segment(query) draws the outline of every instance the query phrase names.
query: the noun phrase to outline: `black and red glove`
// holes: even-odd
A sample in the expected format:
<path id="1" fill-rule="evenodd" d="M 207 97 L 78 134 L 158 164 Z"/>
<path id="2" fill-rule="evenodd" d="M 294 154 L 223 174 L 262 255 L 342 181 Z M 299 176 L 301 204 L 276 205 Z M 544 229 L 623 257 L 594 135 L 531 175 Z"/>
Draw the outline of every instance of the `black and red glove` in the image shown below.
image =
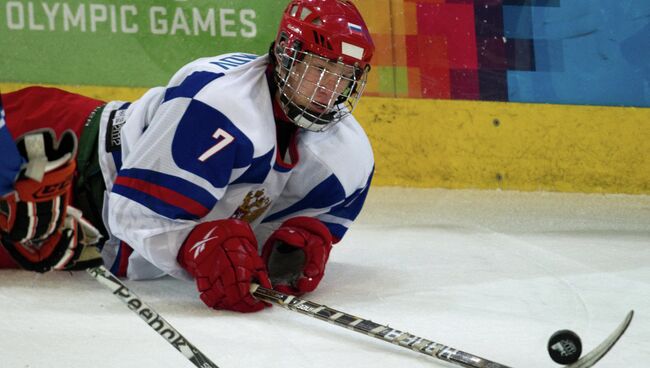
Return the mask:
<path id="1" fill-rule="evenodd" d="M 16 142 L 20 153 L 26 158 L 27 163 L 14 184 L 14 191 L 0 199 L 0 229 L 3 233 L 5 239 L 9 239 L 15 242 L 22 242 L 43 240 L 54 234 L 62 225 L 65 217 L 72 183 L 76 166 L 73 157 L 76 151 L 76 139 L 71 131 L 65 132 L 58 143 L 51 132 L 47 131 L 23 136 Z"/>
<path id="2" fill-rule="evenodd" d="M 197 225 L 188 236 L 178 254 L 178 260 L 182 267 L 195 277 L 201 300 L 208 306 L 217 309 L 224 309 L 247 313 L 261 310 L 269 304 L 256 300 L 250 293 L 250 285 L 254 282 L 271 289 L 271 284 L 263 262 L 258 253 L 256 238 L 247 222 L 232 219 L 207 222 Z"/>
<path id="3" fill-rule="evenodd" d="M 100 238 L 99 232 L 83 218 L 81 212 L 69 206 L 71 186 L 75 171 L 76 136 L 70 131 L 64 132 L 58 142 L 50 130 L 22 136 L 17 142 L 17 148 L 27 162 L 14 185 L 14 191 L 0 198 L 0 242 L 14 260 L 24 269 L 40 272 L 52 270 L 74 270 L 96 266 L 102 263 L 100 254 L 95 246 Z"/>
<path id="4" fill-rule="evenodd" d="M 322 279 L 332 246 L 332 237 L 326 226 L 320 221 L 314 218 L 306 217 L 296 217 L 286 221 L 274 232 L 270 236 L 263 246 L 262 257 L 266 265 L 274 289 L 284 293 L 299 295 L 315 290 Z"/>

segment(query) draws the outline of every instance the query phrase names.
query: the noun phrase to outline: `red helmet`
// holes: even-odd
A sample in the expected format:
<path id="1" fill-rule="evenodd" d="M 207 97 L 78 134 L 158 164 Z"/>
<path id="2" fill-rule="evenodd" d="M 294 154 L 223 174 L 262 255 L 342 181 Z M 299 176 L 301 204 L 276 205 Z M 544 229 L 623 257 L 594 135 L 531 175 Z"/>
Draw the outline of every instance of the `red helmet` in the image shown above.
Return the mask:
<path id="1" fill-rule="evenodd" d="M 370 61 L 374 52 L 374 45 L 364 20 L 354 5 L 349 0 L 292 0 L 285 10 L 274 45 L 273 52 L 276 62 L 275 77 L 280 95 L 280 105 L 291 121 L 307 130 L 322 131 L 340 121 L 353 111 L 363 91 L 370 66 Z"/>
<path id="2" fill-rule="evenodd" d="M 288 5 L 283 15 L 276 40 L 276 45 L 286 41 L 288 46 L 293 48 L 298 41 L 302 51 L 309 52 L 333 60 L 338 60 L 350 65 L 357 65 L 363 70 L 370 61 L 375 48 L 367 27 L 360 13 L 350 0 L 293 0 Z"/>

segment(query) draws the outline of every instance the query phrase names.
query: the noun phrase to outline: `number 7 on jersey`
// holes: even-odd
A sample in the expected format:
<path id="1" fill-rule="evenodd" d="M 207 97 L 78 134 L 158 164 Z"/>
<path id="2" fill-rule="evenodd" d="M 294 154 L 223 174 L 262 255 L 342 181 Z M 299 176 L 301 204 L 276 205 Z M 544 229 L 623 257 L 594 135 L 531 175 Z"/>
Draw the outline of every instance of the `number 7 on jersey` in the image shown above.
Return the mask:
<path id="1" fill-rule="evenodd" d="M 218 141 L 216 144 L 206 151 L 199 157 L 199 161 L 203 162 L 221 150 L 234 141 L 234 137 L 230 134 L 225 131 L 221 128 L 218 128 L 212 136 L 214 138 Z"/>

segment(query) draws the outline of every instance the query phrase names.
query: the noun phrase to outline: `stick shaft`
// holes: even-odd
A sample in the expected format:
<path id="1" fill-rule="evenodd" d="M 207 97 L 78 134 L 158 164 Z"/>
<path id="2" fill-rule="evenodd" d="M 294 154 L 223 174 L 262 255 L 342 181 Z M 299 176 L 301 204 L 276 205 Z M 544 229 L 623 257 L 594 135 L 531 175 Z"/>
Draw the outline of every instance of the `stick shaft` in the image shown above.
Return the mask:
<path id="1" fill-rule="evenodd" d="M 143 320 L 162 337 L 180 352 L 198 368 L 219 368 L 216 364 L 211 361 L 186 339 L 149 305 L 144 302 L 115 276 L 103 266 L 98 266 L 87 270 L 88 273 L 100 283 L 110 289 L 115 296 L 127 305 L 129 309 L 139 316 Z"/>
<path id="2" fill-rule="evenodd" d="M 305 300 L 254 284 L 251 288 L 251 293 L 257 298 L 293 311 L 313 317 L 399 346 L 466 368 L 510 368 L 504 365 L 434 342 L 402 331 L 342 312 L 314 302 Z"/>

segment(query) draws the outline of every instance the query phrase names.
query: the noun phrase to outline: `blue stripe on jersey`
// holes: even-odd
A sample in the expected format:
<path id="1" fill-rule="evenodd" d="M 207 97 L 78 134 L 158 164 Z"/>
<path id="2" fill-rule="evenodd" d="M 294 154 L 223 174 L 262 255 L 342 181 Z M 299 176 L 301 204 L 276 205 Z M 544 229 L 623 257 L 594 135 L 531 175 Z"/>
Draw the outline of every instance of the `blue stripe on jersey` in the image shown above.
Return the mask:
<path id="1" fill-rule="evenodd" d="M 125 169 L 120 171 L 113 187 L 113 192 L 121 195 L 137 202 L 155 212 L 166 217 L 174 219 L 189 219 L 196 220 L 207 214 L 206 210 L 210 210 L 217 204 L 217 199 L 207 191 L 199 186 L 181 178 L 150 170 L 140 169 Z M 184 208 L 173 204 L 179 198 L 166 198 L 162 195 L 154 196 L 148 192 L 155 192 L 160 193 L 159 187 L 169 190 L 172 193 L 178 193 L 180 198 L 184 197 L 190 199 L 204 208 L 189 212 L 187 208 L 196 208 L 196 205 L 188 203 Z M 141 187 L 135 186 L 128 186 L 120 184 L 124 181 L 119 178 L 128 178 L 140 180 L 146 183 Z"/>
<path id="2" fill-rule="evenodd" d="M 119 171 L 121 169 L 122 165 L 122 161 L 121 150 L 117 150 L 119 151 L 115 151 L 111 152 L 112 157 L 116 168 L 116 171 Z"/>
<path id="3" fill-rule="evenodd" d="M 204 71 L 194 72 L 181 82 L 181 84 L 175 87 L 168 88 L 165 93 L 164 102 L 177 98 L 182 97 L 192 98 L 209 83 L 223 76 L 223 73 L 216 73 Z"/>
<path id="4" fill-rule="evenodd" d="M 273 160 L 275 150 L 271 149 L 268 153 L 260 157 L 253 159 L 251 164 L 249 168 L 238 178 L 229 184 L 254 183 L 263 183 L 271 169 L 271 160 Z"/>
<path id="5" fill-rule="evenodd" d="M 290 171 L 294 168 L 291 166 L 284 166 L 278 163 L 277 160 L 273 162 L 275 163 L 274 164 L 273 169 L 276 171 L 283 173 L 285 173 Z"/>
<path id="6" fill-rule="evenodd" d="M 117 247 L 118 251 L 115 259 L 111 267 L 110 268 L 110 272 L 115 275 L 117 274 L 120 268 L 123 249 L 120 242 Z"/>
<path id="7" fill-rule="evenodd" d="M 263 222 L 271 222 L 306 209 L 319 209 L 331 207 L 335 204 L 345 200 L 345 192 L 343 187 L 335 175 L 331 175 L 310 191 L 304 198 L 287 208 L 278 212 L 271 214 L 264 219 Z"/>
<path id="8" fill-rule="evenodd" d="M 202 216 L 191 213 L 179 207 L 171 205 L 164 201 L 140 191 L 135 189 L 117 184 L 114 184 L 112 191 L 114 193 L 123 196 L 140 204 L 148 208 L 154 212 L 165 217 L 172 219 L 199 220 Z"/>
<path id="9" fill-rule="evenodd" d="M 172 143 L 172 156 L 176 165 L 182 169 L 201 177 L 217 188 L 223 188 L 228 184 L 233 168 L 244 168 L 251 164 L 254 152 L 253 145 L 247 136 L 236 127 L 225 115 L 208 105 L 198 100 L 192 100 L 178 124 Z M 219 146 L 223 142 L 230 142 L 221 147 Z"/>
<path id="10" fill-rule="evenodd" d="M 368 193 L 374 172 L 374 167 L 364 187 L 359 189 L 349 196 L 348 196 L 344 202 L 333 207 L 327 214 L 337 217 L 354 221 L 359 214 L 363 206 Z M 323 222 L 330 231 L 332 235 L 337 241 L 343 238 L 348 229 L 346 226 L 336 223 L 327 222 L 323 221 Z"/>
<path id="11" fill-rule="evenodd" d="M 0 196 L 2 196 L 13 191 L 14 189 L 14 183 L 18 175 L 23 159 L 19 153 L 12 137 L 4 122 L 4 114 L 0 101 L 0 113 L 3 117 L 0 121 L 0 150 L 3 154 L 0 154 Z"/>
<path id="12" fill-rule="evenodd" d="M 117 175 L 124 177 L 138 179 L 155 185 L 164 187 L 170 190 L 193 200 L 206 208 L 211 209 L 215 206 L 218 200 L 209 192 L 201 187 L 187 180 L 174 176 L 150 170 L 134 168 L 121 170 Z"/>
<path id="13" fill-rule="evenodd" d="M 359 189 L 346 198 L 344 202 L 331 208 L 332 209 L 326 213 L 334 216 L 350 220 L 355 220 L 363 206 L 368 193 L 374 172 L 374 167 L 364 187 Z"/>
<path id="14" fill-rule="evenodd" d="M 349 229 L 343 225 L 339 224 L 322 221 L 321 221 L 328 229 L 333 238 L 335 243 L 341 240 L 347 231 Z"/>

